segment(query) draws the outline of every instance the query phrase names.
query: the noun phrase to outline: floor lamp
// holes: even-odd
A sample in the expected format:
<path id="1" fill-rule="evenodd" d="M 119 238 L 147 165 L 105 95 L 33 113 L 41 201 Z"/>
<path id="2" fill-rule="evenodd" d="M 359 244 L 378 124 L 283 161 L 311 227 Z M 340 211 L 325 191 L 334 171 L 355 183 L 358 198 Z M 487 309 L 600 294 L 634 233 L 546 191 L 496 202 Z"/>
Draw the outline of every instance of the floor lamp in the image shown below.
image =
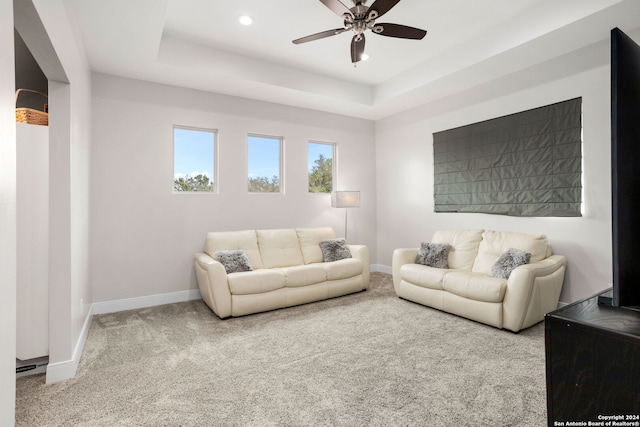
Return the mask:
<path id="1" fill-rule="evenodd" d="M 332 191 L 331 204 L 332 207 L 341 208 L 355 208 L 360 207 L 360 191 L 337 191 L 333 192 Z M 345 241 L 347 238 L 347 213 L 348 209 L 345 209 Z"/>

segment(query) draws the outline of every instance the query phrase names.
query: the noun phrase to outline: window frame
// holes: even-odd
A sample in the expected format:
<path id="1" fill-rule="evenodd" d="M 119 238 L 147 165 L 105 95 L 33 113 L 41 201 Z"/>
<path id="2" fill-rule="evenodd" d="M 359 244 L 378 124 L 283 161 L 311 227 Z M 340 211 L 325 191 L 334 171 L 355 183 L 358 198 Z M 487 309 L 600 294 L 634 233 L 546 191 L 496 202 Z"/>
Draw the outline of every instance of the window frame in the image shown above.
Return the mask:
<path id="1" fill-rule="evenodd" d="M 278 136 L 256 133 L 248 133 L 246 139 L 247 156 L 246 159 L 246 186 L 247 194 L 254 195 L 285 195 L 284 163 L 285 159 L 284 155 L 285 145 L 285 140 L 284 136 Z M 256 191 L 250 191 L 249 186 L 249 172 L 250 167 L 249 163 L 250 159 L 250 138 L 257 138 L 275 140 L 279 141 L 278 148 L 279 151 L 278 156 L 278 168 L 279 190 L 278 192 Z"/>
<path id="2" fill-rule="evenodd" d="M 219 194 L 219 157 L 218 153 L 219 139 L 219 130 L 215 128 L 207 128 L 195 126 L 179 125 L 174 124 L 172 127 L 172 149 L 173 177 L 172 194 Z M 213 158 L 211 163 L 213 170 L 211 179 L 212 181 L 212 189 L 209 191 L 176 191 L 174 185 L 175 185 L 176 163 L 176 142 L 175 133 L 177 129 L 189 131 L 194 131 L 198 132 L 209 133 L 213 135 L 213 151 L 212 149 Z"/>
<path id="3" fill-rule="evenodd" d="M 323 195 L 330 194 L 337 189 L 337 143 L 328 142 L 324 142 L 316 140 L 308 140 L 307 143 L 307 194 L 314 194 Z M 332 168 L 331 172 L 332 176 L 332 189 L 328 192 L 314 192 L 310 191 L 310 181 L 309 183 L 310 174 L 309 169 L 310 165 L 309 150 L 310 144 L 321 145 L 327 145 L 331 147 L 332 155 Z"/>

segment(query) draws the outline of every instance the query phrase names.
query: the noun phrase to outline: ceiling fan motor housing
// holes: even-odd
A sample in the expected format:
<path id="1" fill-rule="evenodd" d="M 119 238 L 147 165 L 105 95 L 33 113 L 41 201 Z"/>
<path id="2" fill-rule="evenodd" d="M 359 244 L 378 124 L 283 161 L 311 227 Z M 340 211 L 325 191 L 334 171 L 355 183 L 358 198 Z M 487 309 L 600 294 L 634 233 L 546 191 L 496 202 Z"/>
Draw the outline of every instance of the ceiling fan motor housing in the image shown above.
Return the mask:
<path id="1" fill-rule="evenodd" d="M 350 9 L 352 13 L 356 20 L 363 19 L 364 19 L 369 8 L 367 6 L 361 5 L 356 5 L 356 6 Z"/>
<path id="2" fill-rule="evenodd" d="M 421 29 L 397 24 L 375 24 L 375 20 L 385 14 L 401 0 L 375 0 L 371 7 L 366 6 L 367 0 L 352 0 L 354 6 L 350 9 L 339 0 L 319 0 L 326 6 L 343 19 L 344 27 L 325 31 L 293 40 L 294 45 L 340 34 L 346 31 L 354 31 L 354 35 L 351 44 L 351 57 L 354 64 L 360 61 L 364 52 L 365 38 L 364 32 L 369 29 L 375 34 L 390 37 L 419 40 L 426 36 L 426 31 Z"/>

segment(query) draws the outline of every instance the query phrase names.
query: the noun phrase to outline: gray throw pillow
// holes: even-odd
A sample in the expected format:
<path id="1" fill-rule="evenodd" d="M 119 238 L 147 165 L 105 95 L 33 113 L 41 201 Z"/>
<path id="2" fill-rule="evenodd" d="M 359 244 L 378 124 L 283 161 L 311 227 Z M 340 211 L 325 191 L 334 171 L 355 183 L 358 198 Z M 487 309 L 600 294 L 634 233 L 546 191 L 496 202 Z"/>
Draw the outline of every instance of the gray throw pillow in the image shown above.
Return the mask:
<path id="1" fill-rule="evenodd" d="M 445 243 L 432 243 L 422 242 L 416 258 L 415 263 L 437 268 L 448 269 L 448 255 L 450 251 L 450 245 Z"/>
<path id="2" fill-rule="evenodd" d="M 243 250 L 222 250 L 214 253 L 214 258 L 222 264 L 223 264 L 227 274 L 238 272 L 253 271 L 249 260 L 246 254 Z"/>
<path id="3" fill-rule="evenodd" d="M 351 252 L 347 246 L 346 241 L 343 237 L 339 239 L 334 239 L 322 240 L 319 244 L 321 250 L 323 255 L 324 262 L 330 262 L 339 260 L 343 259 L 352 258 Z"/>
<path id="4" fill-rule="evenodd" d="M 491 272 L 492 277 L 508 279 L 512 271 L 516 268 L 529 262 L 532 254 L 515 248 L 509 248 L 501 255 L 492 267 Z"/>

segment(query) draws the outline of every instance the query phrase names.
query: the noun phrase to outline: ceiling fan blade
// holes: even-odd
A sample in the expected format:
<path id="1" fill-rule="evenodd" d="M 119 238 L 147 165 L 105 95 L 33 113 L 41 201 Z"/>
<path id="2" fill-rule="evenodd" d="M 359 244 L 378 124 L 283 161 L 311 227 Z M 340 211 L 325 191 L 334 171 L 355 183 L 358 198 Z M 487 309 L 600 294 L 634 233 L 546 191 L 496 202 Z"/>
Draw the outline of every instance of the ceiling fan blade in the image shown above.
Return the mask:
<path id="1" fill-rule="evenodd" d="M 420 29 L 403 25 L 396 24 L 390 23 L 381 23 L 375 25 L 372 30 L 374 33 L 385 36 L 391 37 L 420 40 L 426 35 L 427 31 Z"/>
<path id="2" fill-rule="evenodd" d="M 365 43 L 365 38 L 364 34 L 357 34 L 353 36 L 351 44 L 351 59 L 354 64 L 358 62 L 362 59 L 362 54 L 364 53 Z"/>
<path id="3" fill-rule="evenodd" d="M 374 18 L 378 18 L 386 13 L 397 4 L 401 0 L 376 0 L 369 8 L 369 17 L 372 11 L 376 10 L 377 14 Z"/>
<path id="4" fill-rule="evenodd" d="M 320 0 L 324 5 L 330 9 L 339 16 L 342 17 L 345 13 L 351 15 L 351 12 L 349 8 L 340 1 L 338 0 Z"/>
<path id="5" fill-rule="evenodd" d="M 339 34 L 348 30 L 344 28 L 339 28 L 325 31 L 307 36 L 291 41 L 295 44 L 299 44 L 316 40 Z"/>

